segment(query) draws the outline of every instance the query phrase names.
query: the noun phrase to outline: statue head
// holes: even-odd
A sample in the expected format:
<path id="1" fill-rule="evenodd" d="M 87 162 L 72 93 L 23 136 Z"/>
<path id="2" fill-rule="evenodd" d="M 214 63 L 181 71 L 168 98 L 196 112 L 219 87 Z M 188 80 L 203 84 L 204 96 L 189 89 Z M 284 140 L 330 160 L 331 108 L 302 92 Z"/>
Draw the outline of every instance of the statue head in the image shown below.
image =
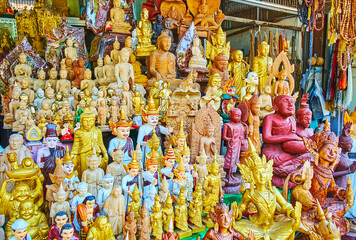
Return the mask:
<path id="1" fill-rule="evenodd" d="M 296 118 L 297 122 L 305 128 L 309 128 L 310 125 L 312 120 L 312 113 L 310 109 L 309 108 L 309 104 L 307 104 L 309 93 L 302 95 L 300 107 L 296 112 Z"/>
<path id="2" fill-rule="evenodd" d="M 164 207 L 167 208 L 172 208 L 172 203 L 173 203 L 170 192 L 168 192 L 167 197 L 164 203 Z"/>
<path id="3" fill-rule="evenodd" d="M 148 109 L 142 109 L 143 115 L 144 120 L 147 121 L 147 124 L 152 127 L 154 127 L 158 124 L 159 116 L 159 111 L 156 107 L 154 102 L 152 96 L 149 97 L 148 103 L 146 107 Z"/>
<path id="4" fill-rule="evenodd" d="M 250 110 L 253 115 L 259 115 L 260 107 L 260 102 L 259 98 L 257 94 L 253 94 L 251 98 L 248 102 L 248 105 Z"/>
<path id="5" fill-rule="evenodd" d="M 26 64 L 27 60 L 27 57 L 25 53 L 23 52 L 21 53 L 20 54 L 18 58 L 20 63 L 21 64 Z"/>
<path id="6" fill-rule="evenodd" d="M 149 158 L 147 154 L 146 156 L 146 160 L 145 165 L 148 171 L 152 173 L 156 173 L 158 168 L 158 161 L 155 155 L 155 151 L 153 148 L 151 151 L 151 157 Z"/>
<path id="7" fill-rule="evenodd" d="M 38 79 L 43 80 L 47 79 L 46 78 L 46 74 L 44 70 L 43 69 L 42 67 L 38 73 Z"/>
<path id="8" fill-rule="evenodd" d="M 46 126 L 46 130 L 44 138 L 44 141 L 43 141 L 46 145 L 46 147 L 50 149 L 54 149 L 59 141 L 57 131 L 57 125 L 53 124 L 47 124 Z"/>
<path id="9" fill-rule="evenodd" d="M 107 65 L 111 65 L 111 57 L 108 55 L 107 54 L 104 58 L 104 64 Z"/>
<path id="10" fill-rule="evenodd" d="M 121 147 L 121 143 L 120 141 L 116 151 L 112 152 L 111 154 L 114 162 L 116 162 L 118 164 L 122 164 L 124 157 L 124 152 L 123 152 Z"/>
<path id="11" fill-rule="evenodd" d="M 232 54 L 232 56 L 231 57 L 234 62 L 241 62 L 243 59 L 243 52 L 240 50 L 235 50 Z"/>
<path id="12" fill-rule="evenodd" d="M 113 187 L 110 195 L 114 197 L 115 198 L 119 198 L 122 194 L 122 187 L 118 185 L 119 186 L 115 186 Z"/>
<path id="13" fill-rule="evenodd" d="M 217 68 L 220 71 L 225 71 L 223 70 L 227 69 L 228 64 L 228 60 L 227 56 L 223 53 L 219 53 L 214 59 L 213 67 L 214 65 L 216 69 Z"/>
<path id="14" fill-rule="evenodd" d="M 64 224 L 60 229 L 61 229 L 59 237 L 64 240 L 71 240 L 74 234 L 74 228 L 72 224 L 68 223 Z"/>
<path id="15" fill-rule="evenodd" d="M 129 62 L 132 64 L 136 62 L 136 56 L 133 54 L 131 54 L 130 57 Z"/>
<path id="16" fill-rule="evenodd" d="M 290 96 L 286 95 L 280 95 L 276 97 L 275 98 L 273 101 L 273 106 L 274 110 L 282 116 L 285 117 L 290 117 L 294 115 L 295 111 L 294 99 Z"/>
<path id="17" fill-rule="evenodd" d="M 185 178 L 186 167 L 185 166 L 182 159 L 181 159 L 178 164 L 177 166 L 174 170 L 174 174 L 177 178 L 181 180 Z"/>
<path id="18" fill-rule="evenodd" d="M 156 133 L 155 128 L 153 128 L 153 131 L 151 139 L 147 141 L 148 145 L 150 149 L 154 149 L 157 152 L 160 147 L 160 143 L 161 143 L 159 138 Z"/>
<path id="19" fill-rule="evenodd" d="M 191 153 L 189 148 L 186 142 L 185 141 L 184 147 L 182 151 L 180 153 L 182 156 L 182 160 L 185 165 L 188 164 L 189 164 L 190 160 L 190 155 Z"/>
<path id="20" fill-rule="evenodd" d="M 167 52 L 167 50 L 168 52 L 171 46 L 171 38 L 168 34 L 167 32 L 163 32 L 163 30 L 161 34 L 157 39 L 157 44 L 159 49 Z"/>
<path id="21" fill-rule="evenodd" d="M 78 193 L 81 197 L 85 197 L 87 194 L 88 188 L 88 184 L 85 182 L 81 182 L 77 185 L 76 189 Z"/>
<path id="22" fill-rule="evenodd" d="M 127 63 L 129 62 L 130 54 L 129 50 L 125 48 L 123 48 L 120 52 L 120 63 Z"/>
<path id="23" fill-rule="evenodd" d="M 103 216 L 99 216 L 95 221 L 95 224 L 96 226 L 99 230 L 104 232 L 109 231 L 109 230 L 111 227 L 110 223 L 108 223 L 108 220 L 106 216 L 102 215 Z"/>
<path id="24" fill-rule="evenodd" d="M 270 48 L 268 44 L 266 43 L 268 42 L 262 41 L 258 47 L 258 55 L 260 56 L 264 56 L 264 57 L 268 56 L 269 52 L 269 48 Z"/>
<path id="25" fill-rule="evenodd" d="M 126 217 L 126 221 L 130 223 L 132 223 L 135 219 L 135 215 L 134 211 L 130 208 L 128 213 Z"/>
<path id="26" fill-rule="evenodd" d="M 222 79 L 219 73 L 213 73 L 209 78 L 208 86 L 211 87 L 217 86 L 215 87 L 219 88 L 221 87 Z"/>
<path id="27" fill-rule="evenodd" d="M 26 199 L 20 203 L 19 210 L 19 214 L 20 218 L 24 219 L 25 220 L 30 220 L 36 213 L 35 207 L 34 203 L 32 199 Z"/>
<path id="28" fill-rule="evenodd" d="M 15 88 L 12 93 L 12 100 L 19 100 L 21 94 L 21 90 L 17 88 Z M 42 90 L 42 91 L 44 90 L 40 89 L 38 90 Z"/>
<path id="29" fill-rule="evenodd" d="M 215 130 L 215 129 L 214 125 L 210 122 L 206 127 L 206 136 L 210 138 L 214 136 Z"/>
<path id="30" fill-rule="evenodd" d="M 67 174 L 65 175 L 69 175 L 73 173 L 74 167 L 75 166 L 73 161 L 70 155 L 70 153 L 68 147 L 67 145 L 65 154 L 62 160 L 62 165 L 63 171 Z"/>
<path id="31" fill-rule="evenodd" d="M 92 80 L 92 73 L 90 69 L 86 69 L 84 73 L 84 79 L 87 80 Z"/>
<path id="32" fill-rule="evenodd" d="M 180 126 L 178 134 L 175 137 L 174 135 L 174 139 L 175 145 L 176 143 L 179 148 L 183 148 L 186 141 L 187 136 L 184 132 L 184 124 L 183 119 L 181 119 L 180 124 Z"/>
<path id="33" fill-rule="evenodd" d="M 31 190 L 28 184 L 22 183 L 18 183 L 20 184 L 15 185 L 15 187 L 12 193 L 12 200 L 19 201 L 17 202 L 22 202 L 27 199 L 31 198 Z"/>
<path id="34" fill-rule="evenodd" d="M 96 203 L 96 199 L 94 195 L 93 197 L 92 195 L 90 196 L 86 196 L 84 200 L 83 199 L 83 204 L 86 205 L 87 209 L 93 209 Z"/>
<path id="35" fill-rule="evenodd" d="M 15 134 L 10 135 L 9 142 L 10 150 L 15 151 L 19 149 L 23 144 L 24 140 L 22 135 L 17 133 L 13 133 Z"/>
<path id="36" fill-rule="evenodd" d="M 121 0 L 114 0 L 113 3 L 115 8 L 120 8 L 121 4 Z"/>
<path id="37" fill-rule="evenodd" d="M 58 75 L 58 73 L 56 69 L 54 68 L 52 68 L 49 73 L 49 76 L 51 80 L 56 80 Z"/>
<path id="38" fill-rule="evenodd" d="M 198 47 L 200 47 L 200 41 L 199 37 L 197 37 L 193 39 L 193 46 Z"/>
<path id="39" fill-rule="evenodd" d="M 263 93 L 267 95 L 269 95 L 271 92 L 271 87 L 267 85 L 266 85 L 263 90 L 264 90 Z"/>
<path id="40" fill-rule="evenodd" d="M 350 135 L 350 129 L 352 125 L 352 122 L 346 122 L 343 127 L 342 135 L 339 138 L 339 144 L 338 146 L 343 150 L 341 151 L 345 154 L 351 151 L 351 150 L 353 146 L 353 140 L 351 136 Z"/>
<path id="41" fill-rule="evenodd" d="M 77 61 L 79 67 L 83 68 L 85 64 L 85 62 L 83 58 L 81 57 L 79 57 Z"/>
<path id="42" fill-rule="evenodd" d="M 138 187 L 137 183 L 135 183 L 134 189 L 130 195 L 130 196 L 134 202 L 138 202 L 140 201 L 140 197 L 141 193 Z"/>
<path id="43" fill-rule="evenodd" d="M 102 67 L 104 63 L 103 64 L 103 59 L 102 58 L 98 58 L 97 61 L 97 63 L 98 67 Z"/>
<path id="44" fill-rule="evenodd" d="M 142 8 L 141 13 L 141 20 L 148 20 L 149 15 L 149 11 L 145 8 Z"/>
<path id="45" fill-rule="evenodd" d="M 26 89 L 29 88 L 30 84 L 30 79 L 27 77 L 23 78 L 23 79 L 21 83 L 21 87 L 22 89 Z"/>
<path id="46" fill-rule="evenodd" d="M 218 46 L 222 46 L 225 45 L 226 41 L 226 33 L 224 33 L 221 27 L 222 26 L 220 26 L 217 31 L 214 37 L 216 41 L 216 43 Z"/>
<path id="47" fill-rule="evenodd" d="M 28 224 L 25 220 L 21 219 L 17 219 L 11 226 L 12 231 L 14 238 L 19 240 L 23 239 L 27 239 L 27 230 Z"/>
<path id="48" fill-rule="evenodd" d="M 86 162 L 89 169 L 93 171 L 97 169 L 100 166 L 101 162 L 101 157 L 97 155 L 95 148 L 93 148 L 92 155 L 89 157 L 87 157 Z"/>
<path id="49" fill-rule="evenodd" d="M 66 66 L 71 68 L 72 66 L 73 61 L 72 60 L 70 57 L 66 57 L 65 60 L 65 62 Z"/>
<path id="50" fill-rule="evenodd" d="M 132 177 L 136 177 L 138 175 L 139 167 L 140 169 L 140 164 L 136 159 L 136 152 L 132 151 L 132 159 L 130 163 L 126 166 L 127 165 L 124 165 L 125 169 L 130 176 Z"/>
<path id="51" fill-rule="evenodd" d="M 115 37 L 115 42 L 113 43 L 113 47 L 115 50 L 119 50 L 120 48 L 120 43 L 117 39 L 117 37 Z"/>
<path id="52" fill-rule="evenodd" d="M 256 87 L 259 83 L 258 74 L 255 72 L 251 71 L 247 73 L 245 81 L 250 85 L 255 85 Z"/>
<path id="53" fill-rule="evenodd" d="M 207 162 L 207 158 L 204 147 L 201 151 L 200 155 L 196 157 L 196 161 L 197 161 L 199 165 L 205 166 Z"/>
<path id="54" fill-rule="evenodd" d="M 62 167 L 61 160 L 58 158 L 56 158 L 56 167 L 53 174 L 50 173 L 49 175 L 51 180 L 55 185 L 60 186 L 64 181 L 66 177 L 66 173 L 64 172 Z"/>
<path id="55" fill-rule="evenodd" d="M 73 40 L 71 38 L 67 38 L 66 43 L 67 47 L 72 47 L 73 45 Z"/>
<path id="56" fill-rule="evenodd" d="M 223 229 L 228 230 L 230 233 L 231 231 L 233 219 L 233 211 L 228 209 L 230 208 L 225 203 L 221 201 L 217 205 L 216 203 L 214 211 L 210 211 L 210 216 L 213 222 L 216 224 L 217 228 L 217 229 L 214 230 L 220 230 L 217 232 L 221 232 L 222 230 Z"/>
<path id="57" fill-rule="evenodd" d="M 55 96 L 55 100 L 58 101 L 62 101 L 62 98 L 63 96 L 61 91 L 58 91 Z"/>
<path id="58" fill-rule="evenodd" d="M 59 228 L 60 229 L 67 223 L 68 223 L 69 218 L 66 212 L 64 211 L 59 211 L 55 216 L 55 223 Z"/>
<path id="59" fill-rule="evenodd" d="M 238 108 L 232 108 L 229 113 L 230 121 L 237 123 L 239 123 L 241 120 L 242 113 L 240 109 Z"/>
<path id="60" fill-rule="evenodd" d="M 132 48 L 133 41 L 131 37 L 129 35 L 125 40 L 125 47 L 128 48 Z"/>
<path id="61" fill-rule="evenodd" d="M 114 182 L 114 178 L 111 174 L 107 174 L 103 177 L 102 182 L 102 186 L 106 189 L 111 189 L 113 186 Z"/>
<path id="62" fill-rule="evenodd" d="M 86 108 L 83 112 L 80 117 L 81 128 L 88 132 L 92 130 L 95 126 L 95 116 L 93 112 L 92 112 L 90 108 Z"/>
<path id="63" fill-rule="evenodd" d="M 47 89 L 46 87 L 45 94 L 46 98 L 49 99 L 53 99 L 54 97 L 54 93 L 55 95 L 54 90 L 54 89 L 50 87 L 48 87 Z"/>

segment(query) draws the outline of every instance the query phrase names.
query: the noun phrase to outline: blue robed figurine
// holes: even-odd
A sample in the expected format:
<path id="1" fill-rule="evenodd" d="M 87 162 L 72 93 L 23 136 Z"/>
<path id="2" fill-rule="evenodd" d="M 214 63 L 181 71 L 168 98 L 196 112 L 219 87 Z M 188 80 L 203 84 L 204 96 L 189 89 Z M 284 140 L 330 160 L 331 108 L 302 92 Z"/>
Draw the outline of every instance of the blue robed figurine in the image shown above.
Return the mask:
<path id="1" fill-rule="evenodd" d="M 167 155 L 162 158 L 163 164 L 166 166 L 160 170 L 160 171 L 162 175 L 162 179 L 166 179 L 169 185 L 169 191 L 172 191 L 174 174 L 174 166 L 176 159 L 174 151 L 172 147 L 171 145 L 168 150 Z"/>
<path id="2" fill-rule="evenodd" d="M 148 196 L 148 192 L 150 188 L 151 185 L 153 184 L 156 189 L 156 191 L 157 193 L 160 186 L 160 182 L 158 168 L 158 161 L 155 156 L 155 150 L 152 150 L 152 154 L 150 158 L 147 155 L 146 158 L 146 166 L 147 170 L 143 172 L 142 176 L 143 178 L 143 184 L 144 190 L 143 199 L 145 200 Z"/>
<path id="3" fill-rule="evenodd" d="M 27 235 L 27 230 L 28 224 L 25 220 L 21 219 L 17 219 L 11 226 L 12 231 L 13 235 L 14 236 L 9 239 L 12 240 L 32 240 L 31 236 L 28 233 Z"/>
<path id="4" fill-rule="evenodd" d="M 127 165 L 124 164 L 125 169 L 128 174 L 122 178 L 122 188 L 124 192 L 125 197 L 126 207 L 131 200 L 131 198 L 128 193 L 132 193 L 136 184 L 141 193 L 142 193 L 142 186 L 141 179 L 138 173 L 140 166 L 139 162 L 136 159 L 136 152 L 132 152 L 132 158 L 131 162 Z"/>

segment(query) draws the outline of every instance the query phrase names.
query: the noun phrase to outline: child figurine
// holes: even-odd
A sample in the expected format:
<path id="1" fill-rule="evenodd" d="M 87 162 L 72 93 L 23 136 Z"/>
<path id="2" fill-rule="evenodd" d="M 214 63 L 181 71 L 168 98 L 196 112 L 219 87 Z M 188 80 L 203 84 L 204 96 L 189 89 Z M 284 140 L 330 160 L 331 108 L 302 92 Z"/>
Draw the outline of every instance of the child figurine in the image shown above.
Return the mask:
<path id="1" fill-rule="evenodd" d="M 68 223 L 62 226 L 59 237 L 60 240 L 80 240 L 79 237 L 76 236 L 74 226 L 72 224 Z"/>
<path id="2" fill-rule="evenodd" d="M 193 187 L 193 183 L 192 181 L 188 181 L 188 179 L 186 175 L 186 168 L 184 165 L 182 159 L 178 164 L 176 168 L 175 170 L 174 168 L 175 177 L 173 180 L 172 193 L 173 193 L 175 198 L 177 198 L 181 188 L 183 187 L 186 189 L 185 193 L 187 197 L 188 198 L 190 202 L 192 200 L 192 196 L 191 195 Z"/>
<path id="3" fill-rule="evenodd" d="M 167 197 L 164 203 L 163 202 L 163 207 L 162 211 L 163 217 L 164 231 L 168 232 L 170 227 L 170 223 L 173 222 L 174 222 L 174 216 L 173 203 L 170 192 L 167 196 Z"/>
<path id="4" fill-rule="evenodd" d="M 136 222 L 135 215 L 134 211 L 130 209 L 128 215 L 127 215 L 123 230 L 124 235 L 125 239 L 126 240 L 136 240 L 137 225 Z"/>
<path id="5" fill-rule="evenodd" d="M 188 214 L 189 212 L 189 220 L 195 227 L 200 228 L 203 226 L 202 221 L 203 206 L 202 205 L 203 196 L 202 189 L 202 185 L 199 183 L 198 183 L 195 188 L 195 190 L 192 195 L 193 195 L 193 199 L 190 203 L 189 208 Z M 204 229 L 205 231 L 205 226 Z"/>
<path id="6" fill-rule="evenodd" d="M 164 176 L 160 186 L 159 193 L 160 202 L 162 203 L 165 202 L 166 199 L 170 190 L 169 189 L 169 184 L 165 177 Z"/>
<path id="7" fill-rule="evenodd" d="M 177 199 L 177 204 L 175 207 L 175 218 L 176 226 L 180 231 L 185 232 L 189 230 L 188 225 L 188 214 L 186 200 L 185 193 L 185 189 L 186 188 L 182 187 L 179 192 L 179 195 Z"/>
<path id="8" fill-rule="evenodd" d="M 87 157 L 87 161 L 88 169 L 85 170 L 82 175 L 82 181 L 87 183 L 88 185 L 88 190 L 93 196 L 97 197 L 101 182 L 105 174 L 103 169 L 99 168 L 99 166 L 101 162 L 101 157 L 97 156 L 95 148 L 94 147 L 92 152 L 93 152 L 91 157 Z"/>
<path id="9" fill-rule="evenodd" d="M 143 178 L 143 184 L 144 190 L 143 199 L 144 199 L 148 198 L 147 193 L 149 189 L 152 184 L 155 186 L 157 192 L 160 185 L 158 167 L 157 169 L 158 163 L 158 162 L 155 156 L 154 150 L 152 150 L 152 156 L 149 158 L 150 157 L 146 156 L 146 166 L 147 170 L 143 172 L 142 176 Z"/>
<path id="10" fill-rule="evenodd" d="M 113 162 L 109 164 L 106 170 L 106 173 L 112 175 L 114 178 L 114 185 L 120 185 L 121 187 L 123 177 L 126 175 L 126 172 L 123 166 L 124 153 L 121 148 L 121 142 L 119 142 L 118 149 L 118 150 L 112 152 L 111 157 L 112 155 L 113 161 Z"/>
<path id="11" fill-rule="evenodd" d="M 104 212 L 108 218 L 113 230 L 113 233 L 115 236 L 121 234 L 123 229 L 123 225 L 125 221 L 125 199 L 122 193 L 122 189 L 121 186 L 114 186 L 112 189 L 110 196 L 105 200 L 104 206 L 103 208 Z"/>
<path id="12" fill-rule="evenodd" d="M 159 197 L 157 195 L 155 198 L 155 202 L 152 208 L 152 212 L 150 215 L 151 224 L 152 228 L 152 235 L 156 238 L 154 239 L 162 240 L 163 228 L 163 221 L 162 214 L 161 205 L 159 201 Z"/>
<path id="13" fill-rule="evenodd" d="M 120 148 L 124 153 L 124 157 L 123 161 L 126 165 L 130 163 L 132 158 L 131 154 L 134 149 L 133 141 L 132 140 L 129 136 L 130 132 L 130 129 L 132 125 L 132 122 L 127 122 L 126 120 L 126 116 L 124 112 L 125 111 L 121 111 L 121 118 L 119 122 L 115 124 L 115 123 L 108 122 L 112 130 L 112 134 L 117 136 L 116 137 L 109 141 L 108 153 L 112 156 L 113 152 L 118 150 L 117 149 L 119 148 L 119 144 L 120 144 Z"/>
<path id="14" fill-rule="evenodd" d="M 157 193 L 155 186 L 152 184 L 150 184 L 149 189 L 147 191 L 147 196 L 145 200 L 144 199 L 144 204 L 151 213 L 151 208 L 154 204 L 155 200 L 155 197 Z"/>
<path id="15" fill-rule="evenodd" d="M 99 190 L 97 199 L 97 203 L 102 211 L 103 214 L 103 208 L 105 200 L 110 196 L 113 186 L 114 180 L 113 176 L 109 174 L 107 174 L 103 177 L 102 181 L 102 185 L 103 187 Z"/>
<path id="16" fill-rule="evenodd" d="M 207 174 L 208 176 L 207 163 L 207 156 L 206 156 L 204 148 L 203 148 L 200 155 L 196 157 L 196 162 L 197 160 L 198 164 L 196 167 L 197 168 L 198 182 L 202 185 L 203 185 L 204 179 Z"/>
<path id="17" fill-rule="evenodd" d="M 119 106 L 117 106 L 117 101 L 113 100 L 111 100 L 111 106 L 109 108 L 110 116 L 111 116 L 109 120 L 109 124 L 111 121 L 114 125 L 115 124 L 118 122 L 119 109 Z"/>
<path id="18" fill-rule="evenodd" d="M 148 209 L 147 209 L 145 204 L 144 204 L 141 210 L 140 217 L 138 224 L 139 236 L 139 240 L 149 240 L 151 239 L 150 236 L 152 229 L 149 216 L 148 215 Z"/>
<path id="19" fill-rule="evenodd" d="M 73 224 L 76 230 L 77 231 L 79 232 L 80 231 L 80 227 L 78 222 L 77 219 L 77 206 L 82 203 L 87 196 L 91 196 L 93 194 L 89 193 L 88 192 L 88 184 L 85 182 L 80 182 L 77 186 L 76 190 L 78 194 L 75 196 L 74 197 L 70 203 L 71 207 L 71 210 L 73 218 Z"/>
<path id="20" fill-rule="evenodd" d="M 76 194 L 76 192 L 75 190 L 80 181 L 78 176 L 78 172 L 74 170 L 75 165 L 70 155 L 69 150 L 67 145 L 65 155 L 62 160 L 62 166 L 64 173 L 65 171 L 66 177 L 63 184 L 68 183 L 69 183 L 69 192 L 68 201 L 71 202 L 71 201 Z"/>
<path id="21" fill-rule="evenodd" d="M 109 117 L 109 113 L 108 108 L 104 101 L 100 101 L 102 102 L 99 102 L 98 113 L 98 124 L 99 124 L 101 128 L 105 128 L 107 127 L 106 124 L 107 118 Z"/>
<path id="22" fill-rule="evenodd" d="M 64 211 L 60 211 L 58 212 L 57 212 L 54 218 L 54 224 L 50 227 L 48 236 L 48 240 L 54 240 L 58 239 L 61 229 L 69 220 L 68 214 Z"/>
<path id="23" fill-rule="evenodd" d="M 174 151 L 171 145 L 170 146 L 168 150 L 167 155 L 162 158 L 162 161 L 165 166 L 165 168 L 162 168 L 161 170 L 162 176 L 162 180 L 164 177 L 167 181 L 169 185 L 169 191 L 172 191 L 174 174 L 174 166 L 176 159 Z"/>
<path id="24" fill-rule="evenodd" d="M 90 228 L 93 224 L 96 219 L 100 216 L 100 209 L 98 205 L 96 204 L 96 200 L 95 196 L 88 196 L 84 199 L 83 203 L 79 204 L 77 208 L 77 220 L 80 226 L 80 230 L 81 238 L 82 240 L 86 240 L 87 235 Z"/>
<path id="25" fill-rule="evenodd" d="M 135 216 L 137 220 L 139 217 L 139 212 L 141 209 L 141 203 L 142 203 L 140 198 L 142 193 L 139 190 L 136 184 L 135 183 L 134 189 L 131 194 L 130 192 L 129 195 L 132 200 L 127 204 L 126 204 L 128 209 L 130 209 L 135 212 Z"/>
<path id="26" fill-rule="evenodd" d="M 8 240 L 32 240 L 31 236 L 28 233 L 27 235 L 27 230 L 28 224 L 25 220 L 21 219 L 17 219 L 11 226 L 12 231 L 12 235 L 14 235 Z"/>
<path id="27" fill-rule="evenodd" d="M 66 200 L 68 196 L 68 192 L 64 191 L 63 185 L 61 184 L 58 192 L 57 193 L 53 193 L 55 201 L 52 205 L 50 209 L 50 216 L 52 219 L 52 223 L 54 223 L 54 218 L 56 214 L 60 211 L 62 211 L 66 212 L 69 217 L 71 213 L 70 209 L 70 205 L 68 201 L 66 201 Z"/>
<path id="28" fill-rule="evenodd" d="M 124 164 L 124 167 L 127 173 L 127 175 L 123 178 L 122 183 L 122 188 L 124 192 L 126 204 L 127 203 L 131 201 L 131 196 L 130 198 L 129 193 L 132 193 L 136 184 L 140 193 L 142 192 L 141 179 L 138 173 L 140 166 L 136 159 L 136 152 L 133 152 L 133 154 L 131 162 L 127 165 Z"/>

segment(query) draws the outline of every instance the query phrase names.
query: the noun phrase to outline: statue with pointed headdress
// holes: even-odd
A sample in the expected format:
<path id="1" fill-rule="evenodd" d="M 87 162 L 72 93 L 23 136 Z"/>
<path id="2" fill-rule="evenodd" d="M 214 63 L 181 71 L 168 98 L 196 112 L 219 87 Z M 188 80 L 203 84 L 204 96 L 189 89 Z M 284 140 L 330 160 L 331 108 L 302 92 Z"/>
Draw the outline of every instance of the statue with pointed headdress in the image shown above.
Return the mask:
<path id="1" fill-rule="evenodd" d="M 141 178 L 138 174 L 140 167 L 140 163 L 137 161 L 136 156 L 136 152 L 132 152 L 132 158 L 131 162 L 127 165 L 124 164 L 124 167 L 127 173 L 127 175 L 123 177 L 122 182 L 122 190 L 124 191 L 126 206 L 131 200 L 130 194 L 134 191 L 135 185 L 136 185 L 139 191 L 142 192 L 142 185 Z"/>
<path id="2" fill-rule="evenodd" d="M 148 196 L 148 192 L 152 184 L 156 189 L 157 193 L 160 186 L 160 179 L 158 169 L 158 161 L 156 158 L 155 154 L 155 150 L 152 150 L 152 154 L 151 157 L 146 156 L 146 163 L 145 165 L 147 170 L 143 172 L 142 176 L 143 180 L 143 184 L 144 192 L 143 197 L 145 200 Z"/>
<path id="3" fill-rule="evenodd" d="M 240 232 L 244 237 L 248 237 L 251 229 L 254 232 L 256 239 L 269 239 L 282 240 L 293 239 L 295 232 L 299 229 L 302 205 L 297 201 L 294 207 L 283 198 L 282 194 L 278 191 L 276 187 L 271 184 L 273 172 L 273 160 L 267 161 L 265 156 L 259 157 L 251 140 L 248 138 L 249 148 L 248 152 L 250 157 L 246 159 L 246 164 L 242 164 L 238 163 L 242 177 L 246 182 L 250 184 L 250 188 L 245 190 L 243 194 L 241 203 L 237 205 L 236 201 L 232 205 L 234 216 L 237 220 L 234 225 L 234 228 Z M 255 214 L 249 216 L 249 219 L 241 219 L 243 213 L 246 212 L 249 204 L 254 204 L 257 210 Z M 279 213 L 287 215 L 287 219 L 284 216 L 283 220 L 275 221 L 275 216 L 277 208 Z"/>

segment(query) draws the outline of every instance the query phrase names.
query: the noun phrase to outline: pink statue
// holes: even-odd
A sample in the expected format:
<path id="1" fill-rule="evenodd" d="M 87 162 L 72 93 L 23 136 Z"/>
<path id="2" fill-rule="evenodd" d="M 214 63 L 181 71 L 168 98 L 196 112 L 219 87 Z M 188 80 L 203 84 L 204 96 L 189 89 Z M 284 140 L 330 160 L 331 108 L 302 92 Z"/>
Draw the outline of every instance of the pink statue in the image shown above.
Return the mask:
<path id="1" fill-rule="evenodd" d="M 222 181 L 225 181 L 225 187 L 234 186 L 238 185 L 240 181 L 233 175 L 237 170 L 237 163 L 239 163 L 240 153 L 246 151 L 248 147 L 248 140 L 247 142 L 248 134 L 248 128 L 246 124 L 241 121 L 242 113 L 239 108 L 232 108 L 229 113 L 230 121 L 229 123 L 224 124 L 222 137 L 227 143 L 227 150 L 224 163 L 224 168 L 227 173 L 226 178 Z M 225 192 L 229 191 L 227 188 L 223 188 Z"/>
<path id="2" fill-rule="evenodd" d="M 295 171 L 300 164 L 302 159 L 309 160 L 313 160 L 313 155 L 309 153 L 304 145 L 302 137 L 298 136 L 296 132 L 296 123 L 294 117 L 295 109 L 294 100 L 291 96 L 285 95 L 278 95 L 273 102 L 273 107 L 276 113 L 265 116 L 263 121 L 262 134 L 263 143 L 262 150 L 262 154 L 264 154 L 268 160 L 274 159 L 274 167 L 273 171 L 274 175 L 272 180 L 272 184 L 283 189 L 284 180 L 290 173 Z M 291 187 L 294 185 L 288 185 Z"/>
<path id="3" fill-rule="evenodd" d="M 300 109 L 297 110 L 296 115 L 297 124 L 296 125 L 296 133 L 299 137 L 303 137 L 310 138 L 314 135 L 314 132 L 312 128 L 309 128 L 312 118 L 312 113 L 310 109 L 309 108 L 309 104 L 307 104 L 307 103 L 309 95 L 308 93 L 302 96 L 301 100 Z"/>

